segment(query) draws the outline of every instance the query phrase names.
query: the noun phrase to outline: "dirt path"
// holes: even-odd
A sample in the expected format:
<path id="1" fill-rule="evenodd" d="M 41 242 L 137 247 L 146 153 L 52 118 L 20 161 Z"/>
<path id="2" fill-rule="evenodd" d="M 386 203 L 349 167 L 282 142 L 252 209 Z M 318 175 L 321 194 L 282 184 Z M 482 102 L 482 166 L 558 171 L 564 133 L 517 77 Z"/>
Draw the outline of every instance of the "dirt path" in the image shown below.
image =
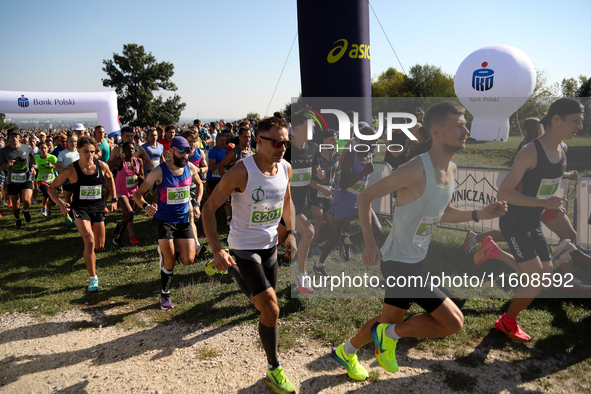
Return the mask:
<path id="1" fill-rule="evenodd" d="M 257 343 L 258 333 L 254 324 L 213 328 L 180 323 L 151 325 L 147 328 L 126 330 L 118 326 L 101 327 L 105 314 L 97 309 L 75 309 L 58 314 L 45 322 L 25 314 L 10 314 L 0 316 L 0 392 L 21 393 L 271 393 L 264 382 L 265 370 L 264 353 Z M 367 382 L 355 382 L 348 378 L 345 370 L 331 359 L 329 348 L 317 342 L 303 339 L 294 349 L 280 355 L 281 362 L 300 393 L 449 393 L 461 391 L 478 393 L 575 392 L 573 381 L 552 375 L 524 383 L 518 363 L 503 359 L 500 351 L 489 351 L 484 365 L 472 367 L 459 364 L 450 357 L 440 357 L 411 348 L 405 348 L 402 340 L 397 353 L 400 370 L 397 374 L 390 374 L 379 367 L 369 348 L 360 352 L 361 361 L 371 374 Z"/>

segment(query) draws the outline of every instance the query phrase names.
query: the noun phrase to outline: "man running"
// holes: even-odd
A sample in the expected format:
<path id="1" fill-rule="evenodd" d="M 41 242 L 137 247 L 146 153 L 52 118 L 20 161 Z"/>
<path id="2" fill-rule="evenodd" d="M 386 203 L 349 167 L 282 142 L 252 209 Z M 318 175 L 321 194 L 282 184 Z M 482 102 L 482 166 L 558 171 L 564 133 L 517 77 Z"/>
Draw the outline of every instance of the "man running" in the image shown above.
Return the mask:
<path id="1" fill-rule="evenodd" d="M 30 224 L 31 216 L 29 211 L 33 190 L 33 181 L 36 174 L 36 170 L 34 166 L 35 160 L 30 146 L 21 144 L 18 129 L 10 129 L 7 134 L 8 136 L 8 145 L 0 150 L 0 171 L 7 170 L 6 180 L 7 190 L 12 206 L 12 213 L 15 218 L 15 226 L 17 229 L 22 227 L 22 219 L 20 219 L 20 207 L 21 201 L 23 206 L 23 214 L 26 222 Z"/>
<path id="2" fill-rule="evenodd" d="M 166 310 L 173 308 L 169 291 L 175 266 L 177 261 L 185 265 L 189 265 L 193 263 L 195 256 L 194 234 L 189 220 L 190 198 L 190 186 L 193 181 L 197 186 L 199 195 L 202 191 L 202 186 L 197 169 L 188 159 L 190 148 L 185 138 L 178 136 L 172 139 L 170 146 L 171 160 L 160 165 L 150 172 L 133 197 L 137 205 L 142 207 L 149 216 L 153 216 L 153 225 L 158 241 L 159 265 L 161 273 L 161 292 L 160 303 L 161 309 Z M 155 202 L 151 205 L 146 202 L 143 196 L 151 189 L 153 185 L 157 185 Z M 200 217 L 200 210 L 198 206 L 193 206 L 195 219 Z M 178 253 L 174 248 L 178 248 Z"/>
<path id="3" fill-rule="evenodd" d="M 512 254 L 522 271 L 532 278 L 532 274 L 552 274 L 553 267 L 550 255 L 550 249 L 542 232 L 540 223 L 544 209 L 560 209 L 567 200 L 566 196 L 554 196 L 566 168 L 566 154 L 561 142 L 573 138 L 582 127 L 584 107 L 575 99 L 563 98 L 551 104 L 547 114 L 540 122 L 544 125 L 546 130 L 544 134 L 520 150 L 510 171 L 501 184 L 498 191 L 498 198 L 507 200 L 509 207 L 508 213 L 498 223 L 503 236 L 508 242 Z M 531 337 L 518 326 L 516 319 L 519 313 L 529 305 L 542 289 L 541 285 L 536 287 L 530 281 L 530 286 L 518 288 L 506 313 L 495 323 L 495 327 L 510 338 L 522 341 L 530 341 Z"/>
<path id="4" fill-rule="evenodd" d="M 141 146 L 146 152 L 150 160 L 150 161 L 144 163 L 144 172 L 146 175 L 151 171 L 157 167 L 164 162 L 164 158 L 163 153 L 164 149 L 162 144 L 157 141 L 157 129 L 153 127 L 148 130 L 147 134 L 147 142 L 141 145 Z"/>
<path id="5" fill-rule="evenodd" d="M 220 164 L 226 156 L 227 152 L 224 147 L 226 138 L 222 133 L 217 133 L 215 141 L 216 145 L 209 150 L 208 155 L 208 169 L 206 178 L 207 194 L 211 195 L 221 179 Z M 226 215 L 226 220 L 229 227 L 230 225 L 232 217 L 231 207 L 229 203 L 224 204 L 224 208 Z"/>
<path id="6" fill-rule="evenodd" d="M 226 155 L 224 159 L 221 162 L 219 167 L 221 176 L 223 176 L 226 168 L 232 168 L 236 162 L 254 154 L 250 148 L 251 134 L 250 128 L 245 127 L 241 127 L 238 134 L 239 144 L 231 149 Z"/>
<path id="7" fill-rule="evenodd" d="M 79 159 L 79 153 L 77 150 L 77 144 L 78 138 L 76 134 L 72 132 L 67 138 L 67 148 L 61 151 L 60 152 L 57 157 L 56 167 L 56 171 L 60 173 L 71 164 Z M 72 199 L 73 187 L 69 181 L 66 181 L 63 185 L 63 193 L 66 203 L 71 203 Z M 67 226 L 71 225 L 75 223 L 72 210 L 65 215 L 64 221 Z"/>
<path id="8" fill-rule="evenodd" d="M 478 211 L 462 211 L 449 206 L 455 185 L 456 166 L 451 160 L 455 152 L 464 149 L 469 132 L 465 126 L 464 108 L 453 102 L 444 102 L 432 106 L 427 112 L 425 124 L 435 142 L 430 150 L 396 169 L 393 173 L 370 186 L 358 196 L 359 215 L 365 243 L 363 261 L 366 266 L 376 265 L 381 260 L 381 271 L 385 279 L 403 276 L 422 276 L 422 262 L 426 256 L 432 233 L 439 222 L 451 223 L 493 218 L 503 215 L 506 210 L 506 203 L 498 201 Z M 365 380 L 368 375 L 364 367 L 359 364 L 356 353 L 364 345 L 373 341 L 375 345 L 375 353 L 378 363 L 389 372 L 396 372 L 398 368 L 395 353 L 397 342 L 402 337 L 436 338 L 451 335 L 461 330 L 463 323 L 463 315 L 459 308 L 438 288 L 416 288 L 408 287 L 386 287 L 382 313 L 366 323 L 353 339 L 333 349 L 332 355 L 335 360 L 347 368 L 348 375 L 354 380 Z M 378 249 L 372 228 L 371 202 L 395 191 L 398 192 L 392 230 L 382 248 Z M 403 321 L 412 301 L 425 309 L 426 313 L 413 315 L 410 319 Z"/>
<path id="9" fill-rule="evenodd" d="M 275 290 L 278 272 L 276 247 L 277 241 L 277 225 L 282 217 L 290 230 L 293 226 L 290 189 L 291 166 L 282 158 L 289 142 L 287 124 L 278 118 L 270 117 L 260 121 L 257 136 L 259 148 L 257 153 L 242 160 L 226 173 L 204 206 L 203 217 L 204 229 L 214 255 L 214 268 L 220 271 L 225 271 L 236 265 L 242 278 L 246 285 L 242 290 L 261 313 L 259 324 L 259 334 L 268 360 L 267 383 L 276 393 L 295 393 L 295 388 L 285 375 L 285 371 L 279 362 L 277 352 L 279 333 L 278 325 L 279 309 Z M 219 240 L 215 214 L 218 208 L 232 195 L 232 207 L 234 214 L 230 227 L 228 242 L 236 257 L 236 261 L 225 251 Z M 292 231 L 286 242 L 286 258 L 296 253 L 295 238 Z"/>
<path id="10" fill-rule="evenodd" d="M 90 278 L 90 283 L 86 290 L 94 292 L 99 290 L 99 283 L 96 271 L 96 260 L 95 249 L 99 251 L 103 249 L 105 241 L 104 210 L 105 206 L 104 195 L 105 186 L 111 191 L 111 195 L 115 196 L 115 186 L 113 178 L 108 166 L 94 157 L 99 148 L 93 138 L 87 137 L 82 137 L 76 141 L 78 150 L 80 155 L 77 161 L 62 170 L 48 189 L 48 193 L 51 198 L 60 208 L 62 213 L 67 214 L 72 209 L 76 222 L 77 228 L 84 241 L 84 251 L 83 255 Z M 67 180 L 72 185 L 72 195 L 71 204 L 59 198 L 57 191 Z M 110 205 L 110 212 L 116 209 L 117 202 L 114 198 Z"/>
<path id="11" fill-rule="evenodd" d="M 37 178 L 37 182 L 42 195 L 42 200 L 41 215 L 45 217 L 51 217 L 51 209 L 54 204 L 49 196 L 48 191 L 49 187 L 55 178 L 54 171 L 57 159 L 54 155 L 49 154 L 49 148 L 45 142 L 39 142 L 40 155 L 35 156 L 36 165 L 38 170 Z"/>

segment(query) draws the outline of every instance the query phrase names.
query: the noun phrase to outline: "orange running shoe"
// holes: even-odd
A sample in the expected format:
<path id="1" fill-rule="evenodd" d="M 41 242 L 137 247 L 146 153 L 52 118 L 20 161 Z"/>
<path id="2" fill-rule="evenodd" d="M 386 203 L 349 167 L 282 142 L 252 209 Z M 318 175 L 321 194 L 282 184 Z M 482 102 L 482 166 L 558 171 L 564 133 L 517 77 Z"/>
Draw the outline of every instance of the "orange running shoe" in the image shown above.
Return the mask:
<path id="1" fill-rule="evenodd" d="M 526 333 L 517 325 L 516 321 L 511 322 L 508 317 L 504 314 L 500 319 L 495 322 L 495 328 L 504 334 L 508 337 L 512 339 L 520 341 L 527 342 L 531 341 L 531 337 Z"/>
<path id="2" fill-rule="evenodd" d="M 493 259 L 498 258 L 499 254 L 501 250 L 498 246 L 493 240 L 491 236 L 487 236 L 482 242 L 481 247 L 474 255 L 474 262 L 476 265 L 480 265 L 484 263 L 488 259 Z"/>

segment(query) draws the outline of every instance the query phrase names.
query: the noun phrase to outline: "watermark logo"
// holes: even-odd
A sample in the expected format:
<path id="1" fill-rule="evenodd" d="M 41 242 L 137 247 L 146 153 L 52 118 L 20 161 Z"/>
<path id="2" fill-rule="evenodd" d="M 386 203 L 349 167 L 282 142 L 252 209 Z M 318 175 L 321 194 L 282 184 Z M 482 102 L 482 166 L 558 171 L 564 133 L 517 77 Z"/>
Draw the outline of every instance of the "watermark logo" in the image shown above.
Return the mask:
<path id="1" fill-rule="evenodd" d="M 263 189 L 259 186 L 259 188 L 255 189 L 252 194 L 252 198 L 255 203 L 257 203 L 264 200 L 265 196 L 265 193 Z"/>
<path id="2" fill-rule="evenodd" d="M 21 96 L 17 101 L 19 106 L 23 108 L 25 108 L 29 106 L 29 99 L 27 98 L 23 95 L 21 95 Z"/>
<path id="3" fill-rule="evenodd" d="M 333 43 L 333 45 L 338 44 L 328 53 L 327 58 L 328 63 L 334 63 L 341 59 L 347 51 L 348 45 L 348 41 L 345 39 L 339 39 Z M 370 59 L 370 45 L 362 44 L 352 44 L 350 49 L 348 53 L 349 57 L 353 59 Z"/>
<path id="4" fill-rule="evenodd" d="M 472 77 L 472 86 L 475 90 L 480 91 L 486 91 L 490 90 L 493 86 L 494 80 L 494 70 L 487 68 L 488 64 L 487 62 L 482 62 L 482 68 L 474 71 Z"/>

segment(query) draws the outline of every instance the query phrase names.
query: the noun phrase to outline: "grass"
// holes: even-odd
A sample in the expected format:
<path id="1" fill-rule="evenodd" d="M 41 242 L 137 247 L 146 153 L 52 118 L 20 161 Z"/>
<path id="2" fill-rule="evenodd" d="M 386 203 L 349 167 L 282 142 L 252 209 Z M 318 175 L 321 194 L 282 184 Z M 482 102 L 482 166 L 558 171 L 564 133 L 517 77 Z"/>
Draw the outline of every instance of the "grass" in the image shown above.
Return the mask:
<path id="1" fill-rule="evenodd" d="M 140 212 L 135 217 L 135 232 L 142 245 L 115 249 L 110 242 L 115 222 L 120 219 L 121 212 L 107 215 L 107 240 L 105 250 L 96 255 L 101 292 L 85 293 L 88 276 L 82 256 L 83 242 L 75 228 L 66 228 L 56 208 L 52 219 L 41 218 L 34 206 L 32 222 L 16 232 L 9 210 L 1 205 L 0 241 L 0 313 L 27 312 L 44 319 L 69 308 L 84 308 L 110 311 L 100 323 L 103 327 L 117 325 L 127 329 L 147 327 L 155 323 L 186 322 L 213 328 L 229 324 L 255 324 L 260 314 L 241 293 L 231 277 L 224 275 L 209 277 L 203 272 L 205 262 L 212 257 L 209 251 L 203 259 L 190 266 L 176 266 L 171 292 L 175 309 L 161 312 L 158 303 L 160 277 L 157 265 L 156 243 L 150 219 Z M 399 351 L 404 353 L 413 348 L 453 358 L 459 366 L 478 368 L 491 363 L 490 352 L 502 351 L 503 359 L 494 362 L 508 363 L 519 370 L 524 382 L 536 382 L 542 387 L 549 387 L 561 380 L 575 381 L 576 390 L 585 391 L 591 387 L 591 342 L 587 339 L 591 328 L 591 299 L 571 299 L 572 293 L 553 299 L 537 299 L 520 316 L 520 324 L 534 339 L 529 344 L 510 341 L 494 330 L 494 322 L 508 308 L 509 298 L 459 298 L 454 300 L 462 309 L 465 320 L 464 328 L 457 334 L 441 339 L 405 339 L 399 343 Z M 329 298 L 330 292 L 318 290 L 315 298 L 294 293 L 290 279 L 290 262 L 280 256 L 277 292 L 281 316 L 280 352 L 300 345 L 305 338 L 317 340 L 328 346 L 334 346 L 351 338 L 365 322 L 381 312 L 381 289 L 376 298 Z M 465 233 L 439 228 L 434 234 L 427 260 L 445 272 L 511 272 L 498 261 L 488 261 L 481 267 L 475 267 L 469 255 L 464 254 L 461 248 Z M 469 143 L 466 150 L 457 154 L 455 160 L 459 165 L 502 167 L 510 166 L 519 139 L 513 137 L 507 142 Z M 569 169 L 576 168 L 581 175 L 591 172 L 591 163 L 586 157 L 591 140 L 581 138 L 569 142 Z M 343 263 L 335 250 L 327 261 L 327 269 L 333 273 L 342 271 L 355 275 L 367 271 L 360 262 L 362 246 L 353 245 L 351 262 Z M 437 372 L 451 389 L 471 392 L 475 388 L 474 377 L 445 368 Z M 228 235 L 225 218 L 221 214 L 217 223 L 223 243 Z M 198 355 L 203 358 L 215 358 L 220 350 L 203 347 Z M 578 266 L 574 275 L 591 284 L 590 272 Z M 71 328 L 86 329 L 100 324 L 94 321 Z M 413 305 L 406 318 L 423 311 L 419 306 Z M 384 232 L 378 243 L 382 244 L 391 228 L 384 223 Z M 352 222 L 350 233 L 360 230 L 358 222 Z M 381 373 L 372 370 L 371 381 L 377 381 Z M 321 236 L 321 243 L 327 239 L 326 227 Z M 310 271 L 314 258 L 310 257 L 307 263 Z M 552 374 L 554 384 L 544 378 Z M 539 362 L 549 362 L 545 367 L 539 367 Z M 199 221 L 198 232 L 204 234 Z"/>

